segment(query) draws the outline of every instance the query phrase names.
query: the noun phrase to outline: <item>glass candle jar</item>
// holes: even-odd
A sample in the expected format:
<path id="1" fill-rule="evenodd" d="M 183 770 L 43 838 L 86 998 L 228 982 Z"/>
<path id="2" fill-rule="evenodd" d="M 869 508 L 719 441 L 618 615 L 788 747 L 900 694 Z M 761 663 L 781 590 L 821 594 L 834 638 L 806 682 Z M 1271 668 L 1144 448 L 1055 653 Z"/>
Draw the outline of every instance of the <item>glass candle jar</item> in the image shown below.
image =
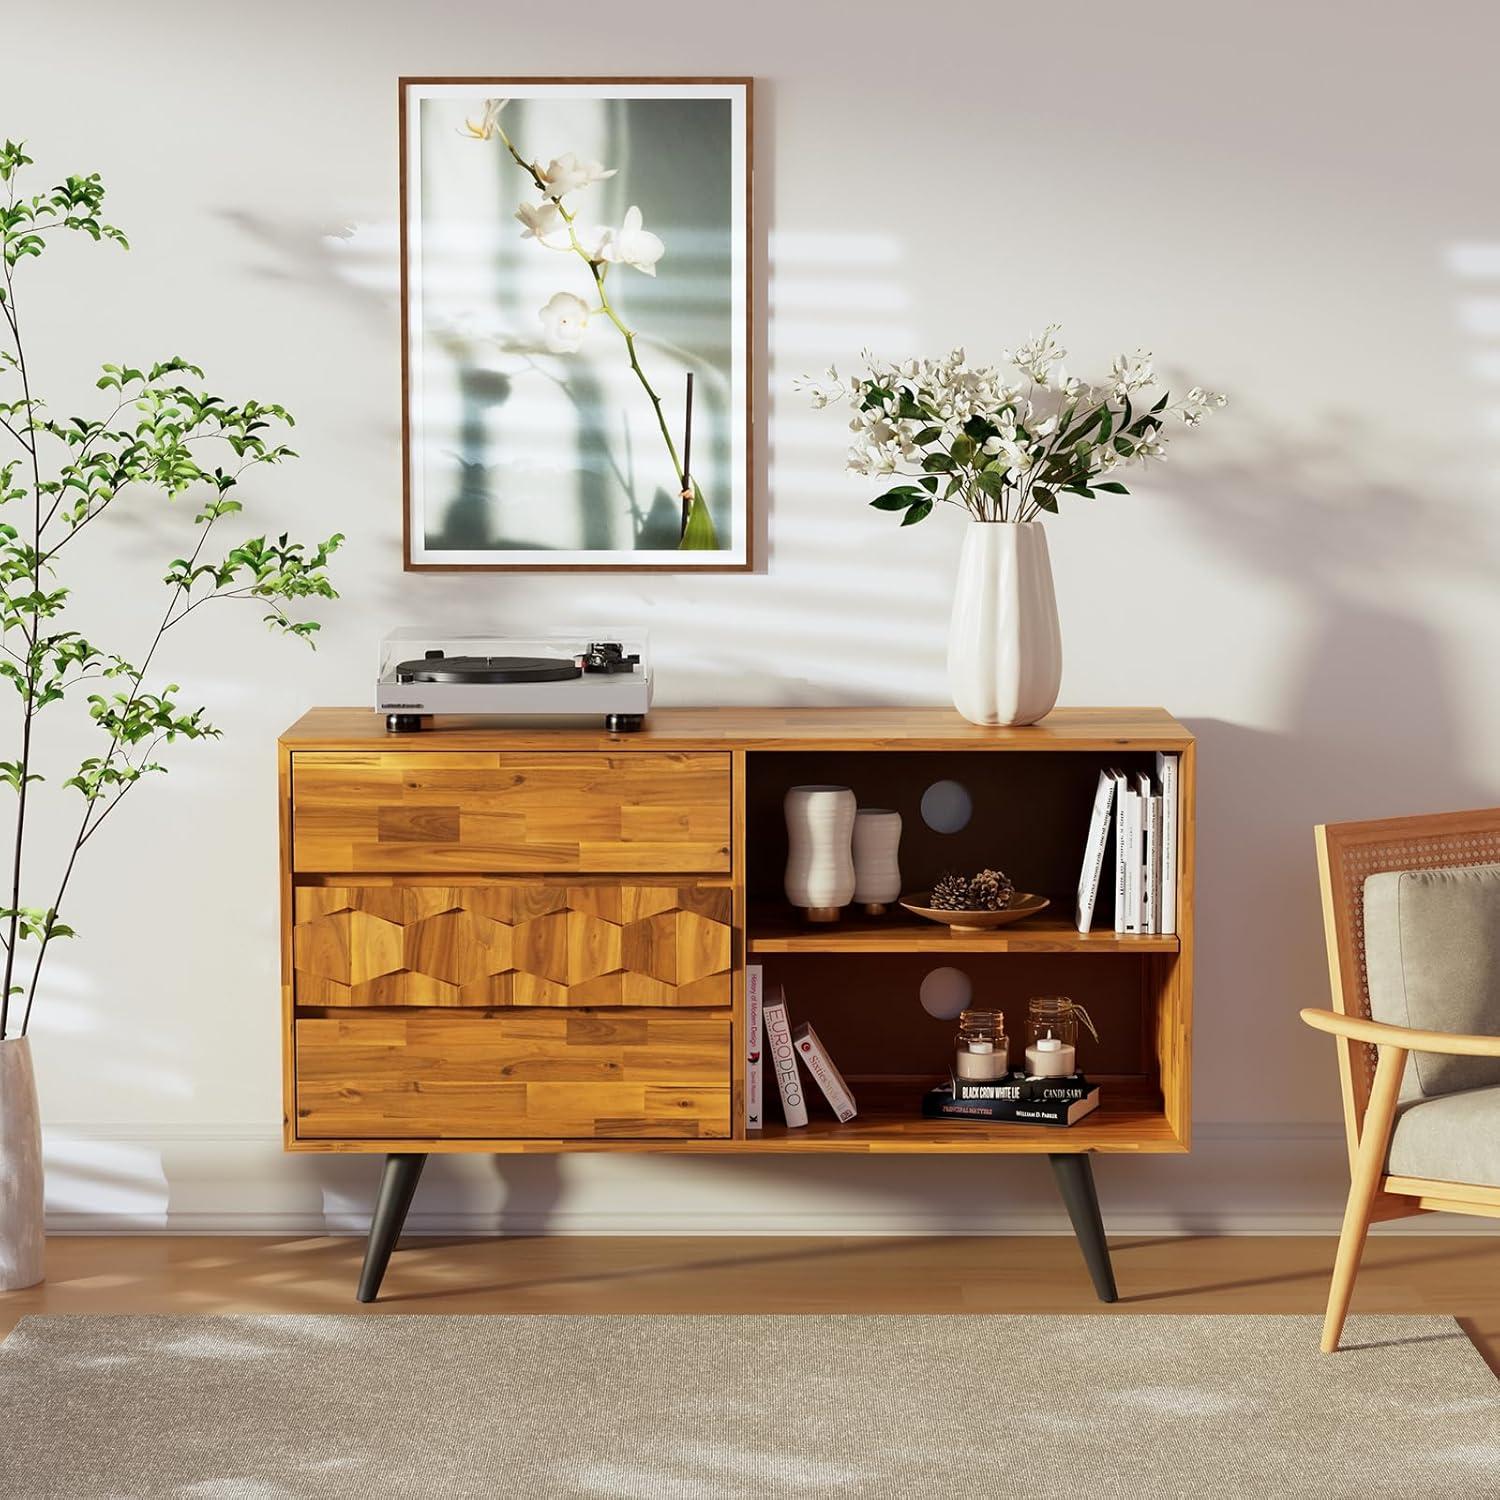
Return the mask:
<path id="1" fill-rule="evenodd" d="M 989 1010 L 964 1010 L 959 1017 L 959 1030 L 956 1038 L 954 1071 L 958 1078 L 968 1080 L 994 1080 L 1008 1075 L 1008 1040 L 1005 1034 L 1003 1012 Z"/>
<path id="2" fill-rule="evenodd" d="M 1087 1012 L 1070 998 L 1062 996 L 1031 997 L 1028 1007 L 1026 1041 L 1028 1049 L 1044 1037 L 1052 1036 L 1069 1048 L 1076 1047 L 1078 1036 L 1078 1027 L 1080 1020 L 1096 1042 L 1098 1034 Z"/>

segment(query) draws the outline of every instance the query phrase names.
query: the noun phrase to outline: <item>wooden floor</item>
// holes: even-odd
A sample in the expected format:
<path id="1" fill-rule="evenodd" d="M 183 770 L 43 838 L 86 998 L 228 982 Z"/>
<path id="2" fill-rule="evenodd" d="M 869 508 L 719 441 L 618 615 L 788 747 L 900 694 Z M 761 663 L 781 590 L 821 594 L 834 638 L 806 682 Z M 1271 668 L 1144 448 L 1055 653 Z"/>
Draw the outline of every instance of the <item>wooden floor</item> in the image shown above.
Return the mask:
<path id="1" fill-rule="evenodd" d="M 1075 1244 L 1061 1237 L 939 1239 L 821 1238 L 603 1238 L 409 1239 L 393 1258 L 381 1301 L 364 1309 L 352 1299 L 363 1242 L 341 1238 L 53 1237 L 48 1246 L 48 1281 L 40 1287 L 0 1296 L 0 1336 L 28 1313 L 726 1313 L 931 1313 L 996 1312 L 1110 1313 L 1094 1299 Z M 1334 1251 L 1331 1237 L 1140 1238 L 1112 1242 L 1122 1312 L 1321 1313 Z M 1500 1375 L 1500 1238 L 1403 1236 L 1372 1241 L 1357 1287 L 1353 1311 L 1457 1316 L 1496 1373 Z"/>

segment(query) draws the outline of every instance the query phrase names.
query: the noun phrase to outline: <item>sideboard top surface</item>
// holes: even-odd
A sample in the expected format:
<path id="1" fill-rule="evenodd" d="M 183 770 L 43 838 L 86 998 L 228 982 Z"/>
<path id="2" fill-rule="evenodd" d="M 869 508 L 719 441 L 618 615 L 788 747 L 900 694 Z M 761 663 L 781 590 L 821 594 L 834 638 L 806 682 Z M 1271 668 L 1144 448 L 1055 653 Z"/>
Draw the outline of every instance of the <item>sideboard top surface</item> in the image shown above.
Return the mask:
<path id="1" fill-rule="evenodd" d="M 415 734 L 389 734 L 383 713 L 363 708 L 313 708 L 282 735 L 281 744 L 289 751 L 463 750 L 574 749 L 580 750 L 805 749 L 996 750 L 1095 750 L 1113 745 L 1143 750 L 1180 750 L 1193 743 L 1192 733 L 1160 707 L 1056 708 L 1035 726 L 993 728 L 971 724 L 951 709 L 934 707 L 667 707 L 652 709 L 642 731 L 614 734 L 591 722 L 569 725 L 448 716 Z"/>

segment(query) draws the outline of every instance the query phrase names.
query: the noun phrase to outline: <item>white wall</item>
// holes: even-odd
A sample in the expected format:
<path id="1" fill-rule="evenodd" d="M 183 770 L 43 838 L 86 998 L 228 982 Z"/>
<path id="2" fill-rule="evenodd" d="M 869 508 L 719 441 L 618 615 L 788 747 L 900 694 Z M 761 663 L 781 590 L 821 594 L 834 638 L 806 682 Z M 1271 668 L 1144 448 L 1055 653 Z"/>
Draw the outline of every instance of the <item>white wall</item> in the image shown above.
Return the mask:
<path id="1" fill-rule="evenodd" d="M 1327 1227 L 1342 1189 L 1332 1049 L 1294 1019 L 1324 993 L 1311 823 L 1499 801 L 1500 220 L 1492 189 L 1492 59 L 1500 22 L 1488 4 L 1186 6 L 788 3 L 530 5 L 264 2 L 246 12 L 152 0 L 130 7 L 78 1 L 34 9 L 8 39 L 0 130 L 30 139 L 46 168 L 102 172 L 134 250 L 72 248 L 27 278 L 44 385 L 64 407 L 95 361 L 182 351 L 207 366 L 220 388 L 281 398 L 298 414 L 301 461 L 258 486 L 288 523 L 350 534 L 338 571 L 345 594 L 314 657 L 226 616 L 174 650 L 172 676 L 204 694 L 228 734 L 125 809 L 86 872 L 71 919 L 86 935 L 55 969 L 35 1024 L 58 1225 L 351 1226 L 369 1196 L 372 1162 L 279 1157 L 272 741 L 309 704 L 366 701 L 378 637 L 397 621 L 506 628 L 559 617 L 638 621 L 653 631 L 663 702 L 943 702 L 944 610 L 959 532 L 945 519 L 902 534 L 864 505 L 869 486 L 842 473 L 840 421 L 804 410 L 790 379 L 859 350 L 995 353 L 1054 318 L 1083 368 L 1137 343 L 1233 399 L 1231 409 L 1129 498 L 1074 506 L 1050 528 L 1066 642 L 1065 704 L 1164 703 L 1202 735 L 1196 1149 L 1193 1158 L 1103 1164 L 1100 1191 L 1119 1226 Z M 396 76 L 489 73 L 752 74 L 757 80 L 757 188 L 768 311 L 760 504 L 770 527 L 767 571 L 730 579 L 403 575 L 400 565 L 399 359 L 394 250 Z M 430 1225 L 666 1229 L 1053 1227 L 1058 1221 L 1040 1164 L 624 1160 L 440 1163 L 418 1202 Z M 157 519 L 120 517 L 76 578 L 89 627 L 129 648 L 158 602 L 155 579 L 173 544 Z M 326 237 L 358 224 L 357 248 L 334 251 Z"/>

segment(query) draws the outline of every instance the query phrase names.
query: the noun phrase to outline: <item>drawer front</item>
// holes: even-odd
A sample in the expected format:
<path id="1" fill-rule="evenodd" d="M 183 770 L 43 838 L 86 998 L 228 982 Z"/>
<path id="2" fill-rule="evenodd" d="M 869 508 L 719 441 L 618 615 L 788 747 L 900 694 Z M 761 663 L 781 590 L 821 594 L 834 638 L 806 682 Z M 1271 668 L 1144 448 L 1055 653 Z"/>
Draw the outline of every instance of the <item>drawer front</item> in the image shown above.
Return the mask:
<path id="1" fill-rule="evenodd" d="M 620 754 L 390 751 L 365 753 L 304 752 L 292 757 L 293 868 L 300 872 L 484 872 L 719 873 L 730 869 L 730 756 L 723 754 L 645 752 Z"/>
<path id="2" fill-rule="evenodd" d="M 725 885 L 601 881 L 572 883 L 536 880 L 455 886 L 436 884 L 347 884 L 296 887 L 293 951 L 296 1003 L 308 1007 L 473 1007 L 522 1006 L 728 1007 L 731 1003 L 732 891 Z"/>
<path id="3" fill-rule="evenodd" d="M 434 1014 L 306 1018 L 296 1021 L 297 1136 L 301 1139 L 394 1140 L 448 1139 L 723 1138 L 730 1134 L 730 1013 L 720 1012 L 607 1011 L 518 1010 L 484 1015 Z"/>

